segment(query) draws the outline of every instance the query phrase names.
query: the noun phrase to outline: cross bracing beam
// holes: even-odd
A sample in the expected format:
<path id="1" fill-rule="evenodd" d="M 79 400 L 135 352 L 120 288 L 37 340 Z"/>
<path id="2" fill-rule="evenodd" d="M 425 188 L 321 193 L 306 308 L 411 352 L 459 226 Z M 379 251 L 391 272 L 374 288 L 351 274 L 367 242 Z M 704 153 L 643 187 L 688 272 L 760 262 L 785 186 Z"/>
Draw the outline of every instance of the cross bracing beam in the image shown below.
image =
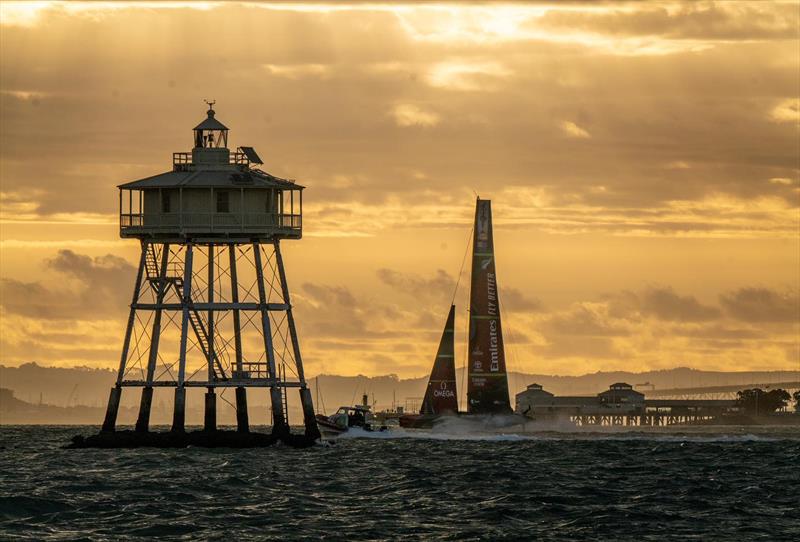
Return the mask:
<path id="1" fill-rule="evenodd" d="M 130 305 L 129 330 L 125 337 L 117 387 L 110 400 L 107 430 L 112 430 L 122 388 L 143 387 L 138 428 L 147 430 L 154 387 L 175 389 L 175 411 L 172 430 L 183 431 L 187 396 L 183 390 L 187 388 L 206 388 L 206 427 L 214 429 L 215 404 L 228 404 L 236 410 L 238 430 L 248 431 L 246 388 L 269 389 L 274 431 L 289 432 L 287 388 L 299 391 L 307 434 L 314 436 L 317 430 L 313 406 L 304 376 L 284 265 L 278 242 L 259 243 L 251 239 L 244 243 L 214 243 L 180 242 L 173 244 L 144 240 L 135 291 Z M 236 405 L 219 395 L 227 387 L 236 389 Z"/>
<path id="2" fill-rule="evenodd" d="M 188 380 L 184 382 L 183 387 L 222 387 L 226 388 L 231 387 L 273 387 L 296 388 L 302 387 L 300 382 L 287 381 L 265 378 L 267 379 L 243 379 L 219 381 L 208 381 Z M 178 387 L 177 381 L 153 381 L 150 385 L 144 380 L 124 380 L 119 385 L 123 387 L 142 387 L 146 386 L 159 387 Z"/>
<path id="3" fill-rule="evenodd" d="M 210 310 L 219 311 L 239 310 L 248 311 L 260 311 L 264 309 L 268 311 L 286 311 L 290 308 L 287 304 L 277 303 L 242 303 L 220 302 L 209 303 L 203 302 L 193 302 L 190 306 L 196 310 L 201 311 L 206 311 Z M 183 304 L 179 303 L 136 303 L 131 306 L 137 310 L 169 310 L 178 311 L 183 309 Z"/>

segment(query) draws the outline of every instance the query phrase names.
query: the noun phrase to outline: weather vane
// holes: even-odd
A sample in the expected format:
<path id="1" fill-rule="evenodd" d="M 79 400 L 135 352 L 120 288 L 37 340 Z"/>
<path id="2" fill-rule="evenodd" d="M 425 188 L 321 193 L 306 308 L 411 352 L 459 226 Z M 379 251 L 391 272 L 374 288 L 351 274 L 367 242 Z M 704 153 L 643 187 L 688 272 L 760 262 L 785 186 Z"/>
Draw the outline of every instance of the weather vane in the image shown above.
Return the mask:
<path id="1" fill-rule="evenodd" d="M 210 100 L 204 100 L 205 103 L 209 106 L 210 110 L 213 110 L 213 106 L 215 105 L 216 101 L 214 100 L 208 101 Z"/>

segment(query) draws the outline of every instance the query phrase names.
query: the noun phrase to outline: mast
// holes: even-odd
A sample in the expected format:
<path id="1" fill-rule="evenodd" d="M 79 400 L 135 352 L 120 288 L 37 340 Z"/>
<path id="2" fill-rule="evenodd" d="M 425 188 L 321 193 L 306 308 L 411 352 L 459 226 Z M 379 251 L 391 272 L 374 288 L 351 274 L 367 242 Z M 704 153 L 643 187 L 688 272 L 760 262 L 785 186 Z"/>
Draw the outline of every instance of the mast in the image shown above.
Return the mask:
<path id="1" fill-rule="evenodd" d="M 455 306 L 451 305 L 427 387 L 420 412 L 423 415 L 438 415 L 450 413 L 454 414 L 458 412 L 454 350 L 454 330 Z"/>
<path id="2" fill-rule="evenodd" d="M 493 242 L 493 235 L 490 200 L 482 200 L 478 198 L 476 204 L 470 298 L 468 358 L 468 388 L 467 393 L 468 413 L 477 414 L 511 414 L 500 314 L 498 288 L 495 265 Z"/>

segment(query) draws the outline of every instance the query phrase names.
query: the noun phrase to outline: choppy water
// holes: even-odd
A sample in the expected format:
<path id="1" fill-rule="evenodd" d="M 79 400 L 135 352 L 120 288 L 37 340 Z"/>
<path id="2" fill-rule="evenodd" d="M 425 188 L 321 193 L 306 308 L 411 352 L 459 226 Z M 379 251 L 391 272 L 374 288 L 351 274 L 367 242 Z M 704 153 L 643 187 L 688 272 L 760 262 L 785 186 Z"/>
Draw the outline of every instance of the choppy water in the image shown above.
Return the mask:
<path id="1" fill-rule="evenodd" d="M 797 540 L 800 535 L 800 432 L 796 430 L 725 430 L 724 434 L 657 435 L 641 434 L 584 435 L 552 434 L 521 436 L 382 434 L 340 440 L 335 446 L 299 450 L 284 447 L 244 450 L 207 449 L 65 450 L 60 448 L 75 433 L 91 434 L 97 428 L 1 427 L 0 440 L 0 540 L 113 540 L 137 538 L 247 540 L 251 539 L 408 540 L 570 540 L 593 539 L 638 540 Z"/>

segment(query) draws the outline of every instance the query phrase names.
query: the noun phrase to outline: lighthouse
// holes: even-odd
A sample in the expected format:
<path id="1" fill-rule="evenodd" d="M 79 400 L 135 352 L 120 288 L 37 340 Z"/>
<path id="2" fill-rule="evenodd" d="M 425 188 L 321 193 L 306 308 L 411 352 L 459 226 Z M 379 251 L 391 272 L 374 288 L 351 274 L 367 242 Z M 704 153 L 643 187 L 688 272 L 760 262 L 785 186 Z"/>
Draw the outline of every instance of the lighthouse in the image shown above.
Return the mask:
<path id="1" fill-rule="evenodd" d="M 217 117 L 213 102 L 208 102 L 206 116 L 193 130 L 191 152 L 173 152 L 171 171 L 119 185 L 120 237 L 139 240 L 141 250 L 115 386 L 111 390 L 102 432 L 114 432 L 122 393 L 126 388 L 141 390 L 136 432 L 148 433 L 154 388 L 174 388 L 173 433 L 185 433 L 187 388 L 204 388 L 204 431 L 215 432 L 220 398 L 235 407 L 238 432 L 249 433 L 248 393 L 269 393 L 273 437 L 289 438 L 288 393 L 297 389 L 307 438 L 319 437 L 310 391 L 307 387 L 281 248 L 281 240 L 301 240 L 303 224 L 303 186 L 261 170 L 262 160 L 252 147 L 229 148 L 229 129 Z"/>

